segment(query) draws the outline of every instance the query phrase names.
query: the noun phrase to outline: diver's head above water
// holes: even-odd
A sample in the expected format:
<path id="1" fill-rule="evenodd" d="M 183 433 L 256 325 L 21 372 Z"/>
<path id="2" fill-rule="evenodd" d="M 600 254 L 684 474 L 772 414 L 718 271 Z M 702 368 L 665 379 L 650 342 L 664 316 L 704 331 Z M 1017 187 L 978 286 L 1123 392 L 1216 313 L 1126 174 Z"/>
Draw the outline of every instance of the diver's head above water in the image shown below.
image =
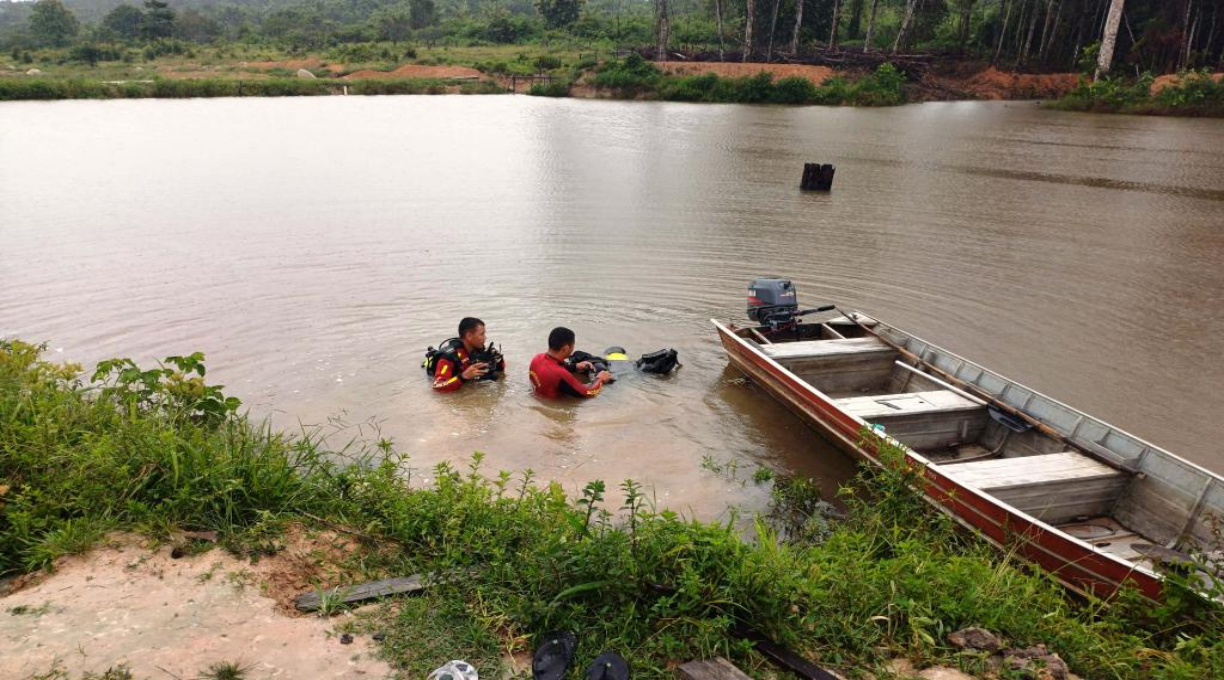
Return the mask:
<path id="1" fill-rule="evenodd" d="M 484 349 L 486 341 L 486 328 L 485 324 L 481 319 L 473 317 L 464 317 L 460 322 L 458 328 L 458 336 L 469 354 L 479 350 Z"/>
<path id="2" fill-rule="evenodd" d="M 599 372 L 591 383 L 585 384 L 576 379 L 566 361 L 574 352 L 576 336 L 573 330 L 563 327 L 556 327 L 549 334 L 547 351 L 538 355 L 533 359 L 529 368 L 529 377 L 538 396 L 550 398 L 566 395 L 582 397 L 592 397 L 597 395 L 604 384 L 612 381 L 611 373 L 605 370 Z M 573 367 L 578 370 L 589 371 L 594 368 L 588 360 Z"/>
<path id="3" fill-rule="evenodd" d="M 548 339 L 549 349 L 547 353 L 551 356 L 560 361 L 564 361 L 573 353 L 576 341 L 576 336 L 573 330 L 563 327 L 556 327 L 550 333 Z"/>

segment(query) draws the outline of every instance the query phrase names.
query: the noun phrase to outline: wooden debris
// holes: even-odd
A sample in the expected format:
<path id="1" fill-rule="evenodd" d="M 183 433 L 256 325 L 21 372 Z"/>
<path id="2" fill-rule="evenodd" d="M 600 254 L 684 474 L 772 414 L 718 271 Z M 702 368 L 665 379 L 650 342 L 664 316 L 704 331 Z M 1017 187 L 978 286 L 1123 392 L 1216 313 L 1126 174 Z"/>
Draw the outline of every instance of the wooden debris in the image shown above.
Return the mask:
<path id="1" fill-rule="evenodd" d="M 782 646 L 767 640 L 759 640 L 755 645 L 757 650 L 783 667 L 808 680 L 838 680 L 837 676 L 821 668 L 795 652 Z"/>
<path id="2" fill-rule="evenodd" d="M 754 643 L 755 649 L 762 654 L 788 670 L 808 680 L 839 680 L 838 676 L 825 670 L 793 651 L 771 641 L 759 631 L 743 626 L 736 629 L 734 633 L 736 636 Z"/>
<path id="3" fill-rule="evenodd" d="M 347 605 L 388 596 L 419 591 L 431 585 L 421 574 L 408 577 L 400 577 L 382 580 L 346 587 L 332 589 L 326 593 L 309 593 L 299 596 L 294 603 L 298 611 L 309 612 L 317 611 L 322 608 L 324 596 L 335 594 L 342 597 L 342 603 Z"/>
<path id="4" fill-rule="evenodd" d="M 708 660 L 695 660 L 682 665 L 676 669 L 679 676 L 687 680 L 749 680 L 750 677 L 724 658 L 719 657 Z"/>

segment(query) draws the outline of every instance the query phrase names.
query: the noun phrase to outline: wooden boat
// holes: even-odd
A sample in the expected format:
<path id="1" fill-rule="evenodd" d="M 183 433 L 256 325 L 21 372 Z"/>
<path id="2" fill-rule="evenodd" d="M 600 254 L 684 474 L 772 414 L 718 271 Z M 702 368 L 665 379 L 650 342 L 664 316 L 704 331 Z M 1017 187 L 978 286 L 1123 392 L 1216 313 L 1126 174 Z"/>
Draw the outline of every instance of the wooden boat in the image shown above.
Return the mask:
<path id="1" fill-rule="evenodd" d="M 876 463 L 879 437 L 901 446 L 910 462 L 922 467 L 923 492 L 933 503 L 998 546 L 1014 550 L 1079 591 L 1109 597 L 1129 580 L 1151 599 L 1161 596 L 1164 569 L 1172 562 L 1186 563 L 1190 551 L 1213 551 L 1213 523 L 1224 519 L 1224 479 L 1219 475 L 906 332 L 858 312 L 838 312 L 843 315 L 822 323 L 800 323 L 780 331 L 764 325 L 744 327 L 713 321 L 731 363 L 848 454 Z M 1194 571 L 1205 585 L 1214 577 Z"/>

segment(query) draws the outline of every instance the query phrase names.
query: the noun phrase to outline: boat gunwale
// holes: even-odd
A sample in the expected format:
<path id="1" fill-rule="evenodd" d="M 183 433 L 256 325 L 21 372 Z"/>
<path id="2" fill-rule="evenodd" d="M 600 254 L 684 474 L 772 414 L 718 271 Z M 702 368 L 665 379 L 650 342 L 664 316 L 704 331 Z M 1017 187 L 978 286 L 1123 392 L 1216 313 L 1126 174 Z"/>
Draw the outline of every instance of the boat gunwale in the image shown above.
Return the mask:
<path id="1" fill-rule="evenodd" d="M 1148 441 L 1132 433 L 1020 383 L 984 366 L 882 320 L 868 316 L 854 309 L 853 313 L 871 320 L 891 330 L 936 349 L 945 354 L 985 373 L 989 373 L 998 378 L 1030 393 L 1034 396 L 1043 398 L 1070 412 L 1093 420 L 1103 426 L 1135 441 L 1148 449 L 1148 455 L 1155 453 L 1184 465 L 1213 479 L 1215 483 L 1224 484 L 1223 476 Z M 1060 427 L 1030 414 L 1029 416 L 1056 430 L 1066 438 L 1077 443 L 1081 443 Z M 1131 474 L 1147 474 L 1143 469 L 1134 469 Z M 1093 442 L 1097 447 L 1114 452 L 1102 444 Z M 1121 461 L 1132 461 L 1136 460 L 1118 456 Z M 1001 395 L 990 393 L 997 399 L 1002 399 Z"/>

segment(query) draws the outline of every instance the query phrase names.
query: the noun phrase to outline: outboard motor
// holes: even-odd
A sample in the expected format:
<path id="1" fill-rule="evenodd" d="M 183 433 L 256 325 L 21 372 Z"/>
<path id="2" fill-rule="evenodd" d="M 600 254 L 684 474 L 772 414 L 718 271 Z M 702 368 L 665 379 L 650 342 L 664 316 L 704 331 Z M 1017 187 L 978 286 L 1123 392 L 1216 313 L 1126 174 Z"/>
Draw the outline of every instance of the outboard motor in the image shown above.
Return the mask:
<path id="1" fill-rule="evenodd" d="M 788 316 L 793 317 L 798 310 L 797 295 L 795 288 L 790 280 L 778 278 L 757 278 L 751 282 L 748 288 L 747 307 L 747 314 L 750 319 L 763 325 L 768 324 L 770 318 L 777 316 Z"/>
<path id="2" fill-rule="evenodd" d="M 796 289 L 790 280 L 770 277 L 754 279 L 749 286 L 747 302 L 747 314 L 750 319 L 763 326 L 768 326 L 772 332 L 795 329 L 800 317 L 809 313 L 816 313 L 833 310 L 835 306 L 829 305 L 813 309 L 799 310 Z"/>

